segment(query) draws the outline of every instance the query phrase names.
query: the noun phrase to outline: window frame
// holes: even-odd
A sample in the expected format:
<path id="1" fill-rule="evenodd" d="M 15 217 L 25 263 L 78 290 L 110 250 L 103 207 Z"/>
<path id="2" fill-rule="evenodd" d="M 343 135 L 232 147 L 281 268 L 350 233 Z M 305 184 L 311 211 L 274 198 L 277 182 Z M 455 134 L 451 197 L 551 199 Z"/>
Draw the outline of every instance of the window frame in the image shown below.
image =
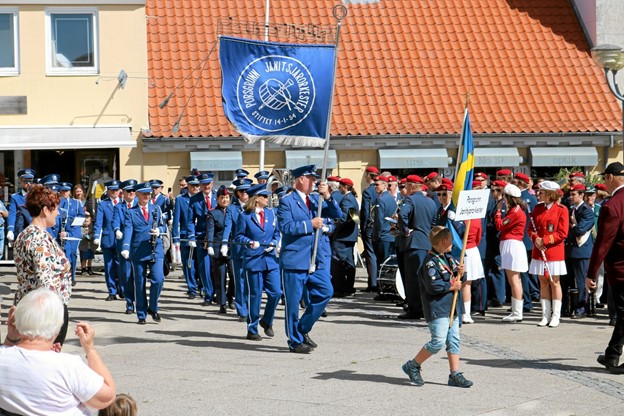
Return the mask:
<path id="1" fill-rule="evenodd" d="M 20 52 L 19 45 L 20 45 L 19 38 L 19 9 L 14 7 L 0 7 L 0 14 L 12 14 L 13 16 L 14 52 L 14 67 L 0 67 L 0 76 L 15 76 L 20 74 Z"/>
<path id="2" fill-rule="evenodd" d="M 46 72 L 47 75 L 57 76 L 58 75 L 62 76 L 99 75 L 99 22 L 98 9 L 93 7 L 52 7 L 45 10 L 45 28 Z M 91 67 L 73 67 L 69 68 L 53 66 L 52 51 L 52 16 L 58 14 L 90 14 L 92 17 L 93 54 L 94 65 Z"/>

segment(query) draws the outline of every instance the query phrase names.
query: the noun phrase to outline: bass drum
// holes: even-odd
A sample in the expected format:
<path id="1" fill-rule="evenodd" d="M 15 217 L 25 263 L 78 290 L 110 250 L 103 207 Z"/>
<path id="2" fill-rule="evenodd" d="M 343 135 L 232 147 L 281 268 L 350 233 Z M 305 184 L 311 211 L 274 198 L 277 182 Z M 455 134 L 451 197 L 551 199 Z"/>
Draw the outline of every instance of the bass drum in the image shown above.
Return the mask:
<path id="1" fill-rule="evenodd" d="M 405 291 L 400 271 L 397 264 L 396 255 L 391 255 L 381 264 L 378 280 L 378 286 L 380 294 L 399 296 L 401 299 L 405 299 Z"/>

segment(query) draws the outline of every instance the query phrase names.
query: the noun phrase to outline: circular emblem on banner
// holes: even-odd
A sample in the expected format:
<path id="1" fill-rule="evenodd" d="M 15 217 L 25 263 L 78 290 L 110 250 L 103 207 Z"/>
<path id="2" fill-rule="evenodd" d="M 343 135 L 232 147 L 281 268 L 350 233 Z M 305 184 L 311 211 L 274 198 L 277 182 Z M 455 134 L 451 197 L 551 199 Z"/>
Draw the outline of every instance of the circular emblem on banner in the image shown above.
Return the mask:
<path id="1" fill-rule="evenodd" d="M 315 96 L 314 81 L 307 67 L 298 60 L 287 56 L 270 55 L 253 60 L 240 74 L 237 84 L 237 96 L 239 107 L 247 121 L 257 128 L 267 132 L 277 132 L 293 127 L 305 120 L 308 116 L 313 106 Z"/>

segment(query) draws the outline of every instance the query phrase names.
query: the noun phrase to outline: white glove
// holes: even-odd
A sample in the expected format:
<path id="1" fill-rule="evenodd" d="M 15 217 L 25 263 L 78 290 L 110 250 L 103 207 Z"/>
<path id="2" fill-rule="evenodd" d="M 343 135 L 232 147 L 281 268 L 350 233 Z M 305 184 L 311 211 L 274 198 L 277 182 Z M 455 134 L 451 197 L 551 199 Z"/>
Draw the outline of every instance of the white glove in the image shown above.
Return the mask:
<path id="1" fill-rule="evenodd" d="M 115 233 L 116 239 L 121 240 L 123 237 L 123 233 L 119 230 L 118 229 Z"/>
<path id="2" fill-rule="evenodd" d="M 94 245 L 99 247 L 100 245 L 100 239 L 95 239 L 94 241 Z"/>
<path id="3" fill-rule="evenodd" d="M 153 236 L 157 236 L 160 235 L 160 230 L 159 232 L 158 228 L 154 228 L 152 229 L 151 229 L 149 234 Z"/>
<path id="4" fill-rule="evenodd" d="M 328 233 L 329 231 L 329 226 L 325 225 L 323 225 L 322 228 L 321 227 L 323 233 Z"/>
<path id="5" fill-rule="evenodd" d="M 260 243 L 257 241 L 252 241 L 251 243 L 250 241 L 250 246 L 252 249 L 256 249 L 260 247 Z"/>
<path id="6" fill-rule="evenodd" d="M 173 243 L 175 249 L 179 251 L 180 249 L 180 244 L 178 241 L 177 243 Z"/>
<path id="7" fill-rule="evenodd" d="M 6 235 L 7 240 L 12 241 L 14 240 L 14 235 L 13 231 L 8 231 Z"/>
<path id="8" fill-rule="evenodd" d="M 122 250 L 120 253 L 123 258 L 128 259 L 129 257 L 129 251 L 127 250 Z"/>
<path id="9" fill-rule="evenodd" d="M 195 241 L 189 241 L 188 243 L 189 247 L 196 248 L 197 246 Z"/>
<path id="10" fill-rule="evenodd" d="M 272 251 L 274 248 L 274 246 L 271 246 L 266 248 L 265 247 L 264 252 L 268 253 Z"/>
<path id="11" fill-rule="evenodd" d="M 215 253 L 213 247 L 208 247 L 207 250 L 207 254 L 210 256 L 214 256 Z"/>
<path id="12" fill-rule="evenodd" d="M 223 257 L 227 257 L 228 251 L 228 246 L 226 245 L 222 245 L 220 248 L 220 252 Z"/>
<path id="13" fill-rule="evenodd" d="M 447 213 L 447 218 L 452 221 L 455 219 L 455 212 L 450 210 Z"/>

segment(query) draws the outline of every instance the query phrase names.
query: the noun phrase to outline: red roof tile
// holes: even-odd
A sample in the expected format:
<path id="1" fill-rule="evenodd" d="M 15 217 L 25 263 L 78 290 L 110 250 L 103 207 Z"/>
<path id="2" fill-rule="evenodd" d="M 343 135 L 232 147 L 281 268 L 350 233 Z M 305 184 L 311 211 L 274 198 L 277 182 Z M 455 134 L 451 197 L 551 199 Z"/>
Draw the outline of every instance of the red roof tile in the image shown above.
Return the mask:
<path id="1" fill-rule="evenodd" d="M 459 132 L 466 92 L 471 94 L 471 120 L 474 133 L 502 133 L 607 132 L 620 130 L 620 107 L 607 88 L 602 71 L 593 62 L 579 23 L 568 0 L 543 0 L 536 2 L 521 0 L 438 0 L 431 2 L 408 0 L 381 0 L 377 3 L 349 5 L 349 14 L 343 22 L 331 135 L 369 135 L 442 134 Z M 145 7 L 148 20 L 148 72 L 156 87 L 149 89 L 150 137 L 220 137 L 239 136 L 228 123 L 221 106 L 221 78 L 217 46 L 202 71 L 202 62 L 217 40 L 218 18 L 258 22 L 257 31 L 261 30 L 264 19 L 264 2 L 245 0 L 148 0 Z M 271 0 L 271 23 L 334 25 L 336 21 L 330 16 L 336 0 L 312 0 L 295 4 L 292 0 Z M 174 96 L 165 108 L 159 109 L 159 103 L 175 89 Z M 180 130 L 174 134 L 171 130 L 183 109 Z"/>

